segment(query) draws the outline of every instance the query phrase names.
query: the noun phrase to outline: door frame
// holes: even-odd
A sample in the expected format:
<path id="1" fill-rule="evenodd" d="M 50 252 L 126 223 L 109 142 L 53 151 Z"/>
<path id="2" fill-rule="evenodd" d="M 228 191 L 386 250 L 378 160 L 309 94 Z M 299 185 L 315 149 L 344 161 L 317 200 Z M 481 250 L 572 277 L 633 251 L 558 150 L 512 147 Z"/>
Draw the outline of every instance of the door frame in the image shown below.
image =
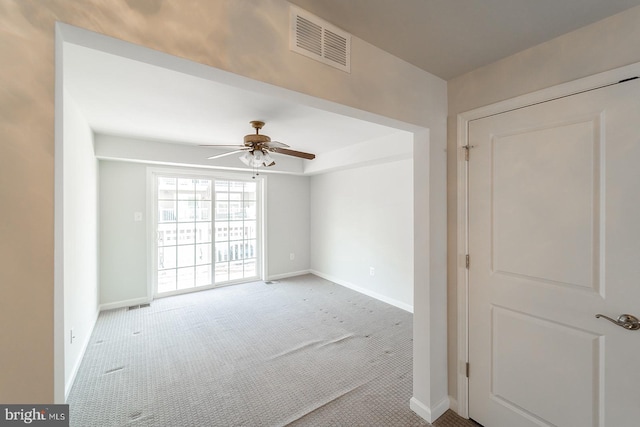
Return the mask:
<path id="1" fill-rule="evenodd" d="M 457 198 L 456 225 L 457 229 L 455 278 L 457 299 L 457 356 L 456 360 L 457 382 L 457 413 L 464 418 L 469 418 L 469 382 L 466 373 L 466 365 L 469 361 L 468 345 L 469 339 L 469 277 L 466 265 L 466 257 L 468 253 L 469 230 L 468 223 L 468 163 L 465 159 L 465 147 L 469 142 L 469 122 L 475 120 L 498 114 L 573 95 L 617 82 L 631 77 L 640 76 L 640 62 L 636 63 L 550 87 L 461 113 L 457 115 L 457 143 L 456 147 L 457 165 Z"/>

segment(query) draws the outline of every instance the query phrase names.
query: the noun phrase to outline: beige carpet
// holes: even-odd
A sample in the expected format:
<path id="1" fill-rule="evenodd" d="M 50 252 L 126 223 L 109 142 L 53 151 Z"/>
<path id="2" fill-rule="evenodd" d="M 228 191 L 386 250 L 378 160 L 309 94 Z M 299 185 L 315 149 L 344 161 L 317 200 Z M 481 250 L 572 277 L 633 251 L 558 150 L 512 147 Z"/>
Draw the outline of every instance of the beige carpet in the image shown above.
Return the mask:
<path id="1" fill-rule="evenodd" d="M 100 315 L 69 398 L 71 426 L 428 426 L 425 422 L 409 409 L 412 387 L 412 315 L 402 310 L 308 274 L 269 285 L 259 282 L 233 286 L 156 300 L 148 308 L 111 310 Z M 442 427 L 475 425 L 448 412 L 434 425 Z"/>

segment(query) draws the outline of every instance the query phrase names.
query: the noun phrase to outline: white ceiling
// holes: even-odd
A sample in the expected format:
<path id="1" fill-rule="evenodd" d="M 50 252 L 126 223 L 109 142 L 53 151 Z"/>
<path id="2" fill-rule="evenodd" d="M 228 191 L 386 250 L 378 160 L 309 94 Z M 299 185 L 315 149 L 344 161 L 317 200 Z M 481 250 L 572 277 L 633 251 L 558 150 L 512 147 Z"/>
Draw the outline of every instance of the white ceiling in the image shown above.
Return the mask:
<path id="1" fill-rule="evenodd" d="M 276 140 L 290 145 L 292 149 L 319 154 L 397 133 L 397 129 L 301 105 L 295 102 L 238 88 L 72 44 L 65 45 L 65 64 L 64 68 L 65 88 L 79 107 L 91 128 L 98 133 L 188 144 L 241 144 L 244 135 L 256 132 L 249 124 L 249 120 L 261 120 L 267 122 L 261 132 Z"/>
<path id="2" fill-rule="evenodd" d="M 459 76 L 467 72 L 635 6 L 640 5 L 640 0 L 289 0 L 293 3 L 356 36 L 404 60 L 446 80 Z"/>
<path id="3" fill-rule="evenodd" d="M 305 106 L 273 96 L 264 95 L 68 43 L 65 48 L 64 68 L 65 88 L 75 101 L 95 132 L 186 144 L 239 144 L 245 134 L 254 133 L 248 122 L 253 119 L 267 122 L 262 132 L 298 150 L 320 154 L 398 133 L 396 129 Z M 290 1 L 372 44 L 445 79 L 453 77 L 638 4 L 639 0 L 299 0 Z"/>

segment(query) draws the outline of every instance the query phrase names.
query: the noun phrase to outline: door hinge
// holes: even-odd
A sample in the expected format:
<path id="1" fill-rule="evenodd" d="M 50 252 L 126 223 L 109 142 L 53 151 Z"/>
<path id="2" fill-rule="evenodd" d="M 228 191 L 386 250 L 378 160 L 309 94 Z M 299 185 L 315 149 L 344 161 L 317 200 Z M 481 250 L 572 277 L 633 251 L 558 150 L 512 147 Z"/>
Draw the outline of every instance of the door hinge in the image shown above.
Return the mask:
<path id="1" fill-rule="evenodd" d="M 470 149 L 475 147 L 476 146 L 469 145 L 465 145 L 461 147 L 465 150 L 465 161 L 469 161 L 470 153 Z"/>
<path id="2" fill-rule="evenodd" d="M 469 378 L 470 368 L 470 366 L 468 362 L 466 364 L 466 377 Z"/>
<path id="3" fill-rule="evenodd" d="M 465 257 L 465 266 L 468 270 L 470 267 L 470 256 L 468 253 Z"/>

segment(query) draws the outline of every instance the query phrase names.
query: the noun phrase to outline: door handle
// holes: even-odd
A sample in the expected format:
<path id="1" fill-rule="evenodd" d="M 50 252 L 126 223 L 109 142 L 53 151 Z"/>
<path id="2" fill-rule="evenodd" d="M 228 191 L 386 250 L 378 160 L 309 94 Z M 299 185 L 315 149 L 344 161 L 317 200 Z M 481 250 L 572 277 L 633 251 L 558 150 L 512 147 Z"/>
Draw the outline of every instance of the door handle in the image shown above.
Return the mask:
<path id="1" fill-rule="evenodd" d="M 601 314 L 596 314 L 595 317 L 598 318 L 603 318 L 617 325 L 629 330 L 636 330 L 640 329 L 640 320 L 636 317 L 632 315 L 628 314 L 622 314 L 615 320 L 605 315 Z"/>

